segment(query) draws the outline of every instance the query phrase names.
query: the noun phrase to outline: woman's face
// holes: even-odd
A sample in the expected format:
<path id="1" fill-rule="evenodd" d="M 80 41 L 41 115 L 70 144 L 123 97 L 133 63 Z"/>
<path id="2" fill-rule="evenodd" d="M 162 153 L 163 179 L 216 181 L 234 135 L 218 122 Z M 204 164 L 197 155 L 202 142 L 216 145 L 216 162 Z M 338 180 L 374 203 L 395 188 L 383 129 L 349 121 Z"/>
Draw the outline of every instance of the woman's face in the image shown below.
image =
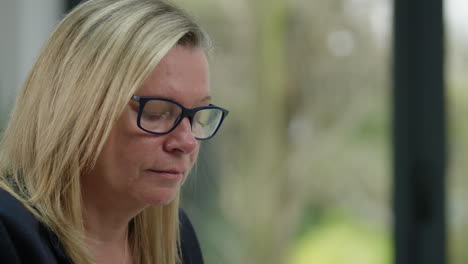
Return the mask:
<path id="1" fill-rule="evenodd" d="M 150 134 L 138 128 L 137 123 L 138 102 L 131 101 L 111 132 L 98 159 L 96 166 L 90 174 L 83 177 L 82 189 L 85 201 L 90 198 L 101 203 L 110 202 L 125 206 L 165 205 L 171 202 L 177 195 L 181 186 L 197 158 L 200 142 L 193 137 L 189 120 L 185 118 L 170 134 L 160 135 Z M 167 53 L 135 95 L 142 96 L 163 97 L 176 101 L 188 108 L 208 105 L 210 100 L 209 93 L 209 76 L 207 59 L 203 51 L 198 48 L 190 48 L 177 45 Z"/>

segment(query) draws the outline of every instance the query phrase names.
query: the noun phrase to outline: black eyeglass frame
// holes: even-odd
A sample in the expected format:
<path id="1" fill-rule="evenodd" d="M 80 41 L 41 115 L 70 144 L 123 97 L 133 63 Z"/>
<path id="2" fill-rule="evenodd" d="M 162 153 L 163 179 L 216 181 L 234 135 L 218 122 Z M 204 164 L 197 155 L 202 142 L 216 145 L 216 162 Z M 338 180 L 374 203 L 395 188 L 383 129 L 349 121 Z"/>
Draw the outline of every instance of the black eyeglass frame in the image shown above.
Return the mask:
<path id="1" fill-rule="evenodd" d="M 221 111 L 222 115 L 220 120 L 215 130 L 209 137 L 205 138 L 200 138 L 193 136 L 198 140 L 207 140 L 213 137 L 217 132 L 221 126 L 225 118 L 229 113 L 229 111 L 225 109 L 212 104 L 210 104 L 207 106 L 203 106 L 189 109 L 177 102 L 166 98 L 160 97 L 154 97 L 138 96 L 134 95 L 131 99 L 135 101 L 139 102 L 139 106 L 137 120 L 137 126 L 144 131 L 152 134 L 161 135 L 167 134 L 173 131 L 181 122 L 185 117 L 188 117 L 192 130 L 193 123 L 193 119 L 196 113 L 201 110 L 208 109 L 216 109 Z M 181 114 L 177 117 L 171 129 L 165 132 L 156 132 L 146 129 L 141 126 L 141 117 L 146 103 L 153 100 L 166 101 L 174 104 L 181 108 L 182 110 Z"/>

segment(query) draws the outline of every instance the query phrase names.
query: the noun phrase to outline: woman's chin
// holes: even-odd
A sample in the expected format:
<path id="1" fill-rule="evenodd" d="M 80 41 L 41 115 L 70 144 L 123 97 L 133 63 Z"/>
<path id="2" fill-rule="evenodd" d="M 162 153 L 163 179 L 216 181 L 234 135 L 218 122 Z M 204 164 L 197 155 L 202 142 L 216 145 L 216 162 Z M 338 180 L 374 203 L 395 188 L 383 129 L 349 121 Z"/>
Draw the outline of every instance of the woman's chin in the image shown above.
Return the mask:
<path id="1" fill-rule="evenodd" d="M 145 203 L 149 205 L 160 206 L 164 206 L 169 204 L 178 196 L 180 187 L 166 187 L 160 188 L 162 187 L 149 191 L 151 192 L 142 193 L 143 197 L 140 198 L 145 202 Z"/>

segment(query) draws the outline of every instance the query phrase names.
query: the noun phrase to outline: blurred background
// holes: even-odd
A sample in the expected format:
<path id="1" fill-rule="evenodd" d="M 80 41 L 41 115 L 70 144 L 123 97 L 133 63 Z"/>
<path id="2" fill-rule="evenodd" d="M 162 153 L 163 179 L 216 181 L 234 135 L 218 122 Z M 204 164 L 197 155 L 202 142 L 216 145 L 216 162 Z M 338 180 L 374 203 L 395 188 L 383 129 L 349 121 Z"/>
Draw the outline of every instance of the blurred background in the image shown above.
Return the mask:
<path id="1" fill-rule="evenodd" d="M 193 221 L 200 239 L 206 263 L 341 264 L 388 264 L 393 262 L 392 168 L 391 116 L 392 58 L 392 0 L 252 0 L 173 0 L 177 4 L 190 12 L 211 35 L 215 47 L 211 60 L 213 103 L 226 107 L 231 113 L 216 137 L 204 143 L 199 161 L 183 192 L 183 205 Z M 461 0 L 445 0 L 446 56 L 446 97 L 448 128 L 447 211 L 449 264 L 468 263 L 468 213 L 466 205 L 468 200 L 468 177 L 464 177 L 468 164 L 464 159 L 468 154 L 468 122 L 464 119 L 468 112 L 468 2 Z M 40 48 L 54 27 L 64 14 L 70 1 L 56 0 L 0 0 L 0 127 L 4 126 L 16 95 Z"/>

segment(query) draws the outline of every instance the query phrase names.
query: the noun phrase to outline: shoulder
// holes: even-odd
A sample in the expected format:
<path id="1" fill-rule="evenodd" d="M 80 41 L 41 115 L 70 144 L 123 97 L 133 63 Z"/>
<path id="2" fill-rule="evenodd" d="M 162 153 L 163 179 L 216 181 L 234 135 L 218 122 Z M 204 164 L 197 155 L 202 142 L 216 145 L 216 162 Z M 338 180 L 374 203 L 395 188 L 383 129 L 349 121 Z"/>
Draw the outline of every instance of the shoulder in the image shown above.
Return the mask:
<path id="1" fill-rule="evenodd" d="M 0 259 L 7 260 L 5 263 L 59 263 L 56 258 L 55 248 L 51 245 L 51 232 L 40 223 L 26 208 L 23 204 L 6 191 L 0 188 Z"/>
<path id="2" fill-rule="evenodd" d="M 181 209 L 179 212 L 180 234 L 182 256 L 183 264 L 204 264 L 203 259 L 199 243 L 193 226 L 188 217 L 186 213 Z"/>
<path id="3" fill-rule="evenodd" d="M 20 227 L 26 232 L 30 231 L 34 227 L 38 225 L 38 222 L 32 214 L 28 211 L 24 205 L 10 194 L 4 190 L 0 188 L 0 221 L 7 227 L 15 228 L 16 227 Z"/>

